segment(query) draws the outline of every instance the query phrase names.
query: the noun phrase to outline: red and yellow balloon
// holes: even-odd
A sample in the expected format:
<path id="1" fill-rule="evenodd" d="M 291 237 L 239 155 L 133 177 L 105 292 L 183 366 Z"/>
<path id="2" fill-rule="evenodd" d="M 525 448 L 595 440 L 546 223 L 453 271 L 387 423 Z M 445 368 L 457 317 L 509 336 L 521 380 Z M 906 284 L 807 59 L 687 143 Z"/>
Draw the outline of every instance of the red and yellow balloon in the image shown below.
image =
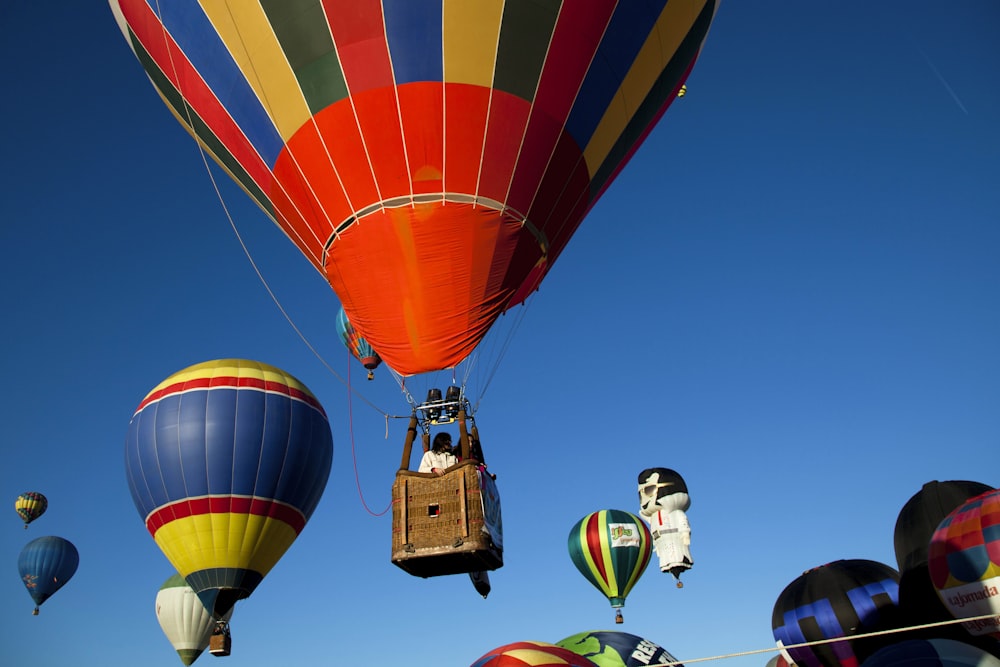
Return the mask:
<path id="1" fill-rule="evenodd" d="M 595 663 L 584 657 L 565 648 L 545 642 L 527 641 L 519 641 L 499 647 L 487 653 L 474 662 L 470 667 L 596 667 Z"/>
<path id="2" fill-rule="evenodd" d="M 335 290 L 352 324 L 393 370 L 406 375 L 452 367 L 468 356 L 499 315 L 535 291 L 579 225 L 680 92 L 699 54 L 715 12 L 718 0 L 585 0 L 563 3 L 445 0 L 306 0 L 294 2 L 110 0 L 110 5 L 132 49 L 173 114 L 279 226 Z M 625 221 L 618 220 L 608 234 L 629 234 Z"/>

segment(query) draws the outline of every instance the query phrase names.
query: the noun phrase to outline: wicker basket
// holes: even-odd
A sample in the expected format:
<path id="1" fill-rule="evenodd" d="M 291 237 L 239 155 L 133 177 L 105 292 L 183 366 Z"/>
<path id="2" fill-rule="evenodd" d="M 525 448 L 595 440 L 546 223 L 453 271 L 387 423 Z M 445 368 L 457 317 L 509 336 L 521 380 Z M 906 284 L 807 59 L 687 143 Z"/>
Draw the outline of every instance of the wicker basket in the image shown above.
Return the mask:
<path id="1" fill-rule="evenodd" d="M 210 638 L 209 650 L 212 655 L 221 657 L 224 656 L 229 656 L 231 653 L 231 636 L 228 634 L 213 634 Z"/>
<path id="2" fill-rule="evenodd" d="M 392 492 L 393 519 L 392 562 L 414 576 L 428 577 L 497 569 L 502 566 L 502 528 L 500 523 L 499 498 L 492 480 L 481 481 L 479 469 L 475 461 L 466 461 L 451 468 L 442 475 L 401 470 L 397 473 Z M 484 505 L 483 485 L 488 487 Z"/>

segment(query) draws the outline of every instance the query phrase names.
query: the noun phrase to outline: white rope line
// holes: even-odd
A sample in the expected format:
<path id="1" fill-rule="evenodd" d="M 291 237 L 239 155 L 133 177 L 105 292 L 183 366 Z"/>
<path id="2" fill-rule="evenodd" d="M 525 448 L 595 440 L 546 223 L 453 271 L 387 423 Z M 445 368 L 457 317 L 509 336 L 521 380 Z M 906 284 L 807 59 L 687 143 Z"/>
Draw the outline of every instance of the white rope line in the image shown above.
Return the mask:
<path id="1" fill-rule="evenodd" d="M 700 658 L 668 662 L 650 663 L 649 667 L 676 667 L 689 664 L 751 655 L 806 647 L 892 634 L 988 619 L 1000 618 L 999 614 L 987 614 L 980 616 L 949 620 L 891 629 L 812 641 L 738 652 Z"/>

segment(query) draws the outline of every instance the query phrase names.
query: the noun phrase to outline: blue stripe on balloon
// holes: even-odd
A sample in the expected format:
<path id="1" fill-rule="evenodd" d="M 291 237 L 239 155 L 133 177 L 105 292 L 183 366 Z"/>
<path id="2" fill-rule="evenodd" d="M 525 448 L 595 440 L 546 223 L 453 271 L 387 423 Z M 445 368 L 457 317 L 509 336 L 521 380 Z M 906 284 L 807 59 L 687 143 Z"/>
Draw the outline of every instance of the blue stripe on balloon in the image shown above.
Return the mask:
<path id="1" fill-rule="evenodd" d="M 443 80 L 442 0 L 422 0 L 418 3 L 411 0 L 383 0 L 386 34 L 394 74 L 397 85 L 420 81 L 431 81 L 438 82 Z"/>
<path id="2" fill-rule="evenodd" d="M 197 0 L 171 0 L 167 2 L 148 0 L 153 12 L 158 15 L 165 28 L 203 79 L 268 166 L 273 167 L 284 145 L 281 137 L 253 89 L 246 80 Z"/>
<path id="3" fill-rule="evenodd" d="M 880 595 L 886 595 L 892 600 L 893 604 L 898 604 L 898 582 L 888 578 L 883 580 L 856 587 L 845 592 L 863 626 L 867 627 L 875 621 L 879 611 L 875 598 Z"/>
<path id="4" fill-rule="evenodd" d="M 596 55 L 583 83 L 575 105 L 567 121 L 567 130 L 579 146 L 585 148 L 635 60 L 644 42 L 636 36 L 645 36 L 651 31 L 667 0 L 658 0 L 654 2 L 619 2 L 600 44 Z"/>

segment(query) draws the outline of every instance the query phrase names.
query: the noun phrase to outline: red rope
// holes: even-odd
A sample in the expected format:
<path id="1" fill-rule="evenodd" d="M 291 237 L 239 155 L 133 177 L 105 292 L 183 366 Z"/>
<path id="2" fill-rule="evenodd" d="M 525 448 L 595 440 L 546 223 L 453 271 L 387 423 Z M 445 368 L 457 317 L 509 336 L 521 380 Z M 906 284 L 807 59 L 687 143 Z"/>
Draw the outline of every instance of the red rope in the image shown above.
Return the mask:
<path id="1" fill-rule="evenodd" d="M 384 515 L 391 508 L 392 504 L 391 498 L 388 506 L 380 512 L 373 512 L 368 505 L 365 499 L 360 483 L 355 445 L 353 422 L 353 415 L 351 378 L 352 354 L 348 351 L 348 366 L 347 375 L 349 430 L 350 432 L 351 448 L 353 464 L 356 486 L 361 503 L 364 508 L 370 515 L 378 517 Z"/>

